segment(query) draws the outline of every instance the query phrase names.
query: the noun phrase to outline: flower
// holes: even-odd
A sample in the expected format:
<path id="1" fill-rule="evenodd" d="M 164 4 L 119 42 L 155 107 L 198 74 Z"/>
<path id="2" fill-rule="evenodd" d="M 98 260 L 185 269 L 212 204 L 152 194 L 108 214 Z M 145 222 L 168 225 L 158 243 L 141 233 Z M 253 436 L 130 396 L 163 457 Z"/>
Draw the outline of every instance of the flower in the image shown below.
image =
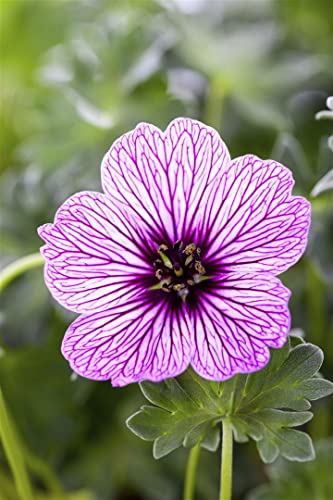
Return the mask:
<path id="1" fill-rule="evenodd" d="M 62 344 L 62 352 L 74 371 L 84 377 L 97 380 L 110 380 L 115 387 L 143 380 L 157 381 L 179 375 L 190 365 L 204 378 L 219 381 L 229 378 L 236 373 L 248 373 L 261 369 L 269 361 L 269 347 L 278 348 L 284 345 L 290 326 L 288 303 L 290 293 L 275 276 L 288 268 L 298 260 L 305 249 L 310 221 L 310 205 L 304 198 L 290 195 L 294 182 L 290 170 L 277 162 L 247 155 L 231 160 L 227 147 L 215 130 L 195 120 L 180 118 L 171 122 L 164 133 L 150 124 L 142 123 L 115 142 L 102 161 L 102 183 L 105 194 L 87 191 L 72 195 L 57 211 L 54 223 L 41 226 L 38 233 L 47 244 L 40 249 L 45 259 L 45 281 L 53 297 L 66 308 L 81 314 L 69 327 Z"/>

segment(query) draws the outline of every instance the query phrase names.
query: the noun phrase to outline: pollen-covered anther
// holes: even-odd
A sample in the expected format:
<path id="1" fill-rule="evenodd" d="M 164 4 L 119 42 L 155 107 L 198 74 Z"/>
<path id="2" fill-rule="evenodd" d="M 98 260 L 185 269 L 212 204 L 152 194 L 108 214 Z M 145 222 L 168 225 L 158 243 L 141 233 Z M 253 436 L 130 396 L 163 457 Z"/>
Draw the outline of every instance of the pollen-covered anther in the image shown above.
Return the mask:
<path id="1" fill-rule="evenodd" d="M 170 285 L 172 284 L 171 279 L 167 279 L 160 282 L 161 288 L 163 291 L 167 292 L 171 292 L 171 287 Z"/>
<path id="2" fill-rule="evenodd" d="M 184 252 L 187 255 L 192 255 L 195 251 L 197 247 L 196 246 L 194 243 L 191 243 L 189 244 L 185 247 Z"/>
<path id="3" fill-rule="evenodd" d="M 155 277 L 160 280 L 162 279 L 163 275 L 163 271 L 162 269 L 158 269 L 155 273 Z"/>
<path id="4" fill-rule="evenodd" d="M 201 263 L 200 261 L 195 261 L 194 267 L 195 269 L 199 274 L 200 275 L 202 275 L 206 273 L 206 271 L 204 267 Z"/>
<path id="5" fill-rule="evenodd" d="M 168 249 L 167 245 L 163 244 L 161 244 L 158 248 L 158 253 L 163 252 L 163 253 L 167 251 L 168 251 Z"/>
<path id="6" fill-rule="evenodd" d="M 173 250 L 179 251 L 182 247 L 183 246 L 183 242 L 181 240 L 177 240 L 173 245 Z"/>
<path id="7" fill-rule="evenodd" d="M 177 292 L 182 290 L 185 289 L 186 285 L 185 287 L 185 284 L 181 283 L 179 284 L 173 285 L 173 287 L 172 287 L 174 291 L 178 291 Z"/>

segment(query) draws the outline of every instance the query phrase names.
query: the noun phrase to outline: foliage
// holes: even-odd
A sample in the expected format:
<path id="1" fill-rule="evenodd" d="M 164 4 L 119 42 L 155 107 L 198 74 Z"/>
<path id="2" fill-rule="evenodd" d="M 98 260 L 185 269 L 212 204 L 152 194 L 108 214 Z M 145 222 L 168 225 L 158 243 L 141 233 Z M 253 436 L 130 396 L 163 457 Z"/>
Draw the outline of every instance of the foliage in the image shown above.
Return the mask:
<path id="1" fill-rule="evenodd" d="M 248 495 L 247 500 L 283 500 L 290 497 L 294 500 L 313 500 L 330 499 L 333 489 L 333 477 L 331 469 L 333 450 L 333 443 L 332 439 L 318 441 L 320 442 L 316 443 L 316 460 L 303 464 L 299 464 L 295 463 L 291 465 L 284 460 L 279 460 L 272 466 L 268 468 L 268 474 L 271 481 L 269 484 L 265 484 L 259 487 Z"/>
<path id="2" fill-rule="evenodd" d="M 223 383 L 205 381 L 190 369 L 176 379 L 167 380 L 157 384 L 146 382 L 140 384 L 143 395 L 156 406 L 144 406 L 127 420 L 128 427 L 142 439 L 154 441 L 153 453 L 155 458 L 161 458 L 182 445 L 192 447 L 199 443 L 205 448 L 215 452 L 219 443 L 219 430 L 216 424 L 224 418 L 228 417 L 232 424 L 235 440 L 241 443 L 246 441 L 250 438 L 256 441 L 258 450 L 263 461 L 267 463 L 273 462 L 279 454 L 290 460 L 302 461 L 314 459 L 314 452 L 310 437 L 306 433 L 292 428 L 307 423 L 312 417 L 310 401 L 319 399 L 333 392 L 333 384 L 317 375 L 323 360 L 323 354 L 319 348 L 311 344 L 302 343 L 292 348 L 288 341 L 284 348 L 272 351 L 270 363 L 260 372 L 247 375 L 237 375 Z"/>

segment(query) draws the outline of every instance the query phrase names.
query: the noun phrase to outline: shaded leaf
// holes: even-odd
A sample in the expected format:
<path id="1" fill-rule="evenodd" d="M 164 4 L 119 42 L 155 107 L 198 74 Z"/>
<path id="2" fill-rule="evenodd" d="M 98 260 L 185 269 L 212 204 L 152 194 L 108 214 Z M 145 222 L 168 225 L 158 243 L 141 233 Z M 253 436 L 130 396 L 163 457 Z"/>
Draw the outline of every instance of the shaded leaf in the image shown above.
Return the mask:
<path id="1" fill-rule="evenodd" d="M 333 169 L 332 169 L 317 182 L 311 192 L 311 196 L 315 197 L 324 192 L 328 190 L 333 189 Z"/>
<path id="2" fill-rule="evenodd" d="M 260 486 L 251 492 L 246 498 L 248 500 L 267 500 L 296 499 L 308 500 L 319 499 L 327 499 L 331 498 L 333 489 L 332 461 L 333 449 L 333 439 L 316 443 L 316 460 L 306 463 L 295 463 L 291 464 L 285 460 L 280 459 L 273 465 L 266 469 L 271 482 Z"/>

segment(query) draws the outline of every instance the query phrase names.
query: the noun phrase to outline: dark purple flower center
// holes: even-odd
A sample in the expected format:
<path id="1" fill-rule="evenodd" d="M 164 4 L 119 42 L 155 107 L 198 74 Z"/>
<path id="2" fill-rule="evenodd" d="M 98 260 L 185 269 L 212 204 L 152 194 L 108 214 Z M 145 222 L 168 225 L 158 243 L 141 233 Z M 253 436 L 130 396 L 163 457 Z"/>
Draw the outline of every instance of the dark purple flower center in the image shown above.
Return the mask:
<path id="1" fill-rule="evenodd" d="M 201 249 L 193 243 L 188 244 L 184 247 L 182 241 L 177 240 L 170 249 L 166 244 L 160 245 L 157 252 L 159 257 L 153 262 L 156 269 L 155 276 L 158 281 L 151 289 L 159 289 L 167 293 L 174 293 L 181 297 L 184 302 L 187 296 L 190 292 L 190 288 L 207 278 L 205 269 L 201 261 Z"/>

